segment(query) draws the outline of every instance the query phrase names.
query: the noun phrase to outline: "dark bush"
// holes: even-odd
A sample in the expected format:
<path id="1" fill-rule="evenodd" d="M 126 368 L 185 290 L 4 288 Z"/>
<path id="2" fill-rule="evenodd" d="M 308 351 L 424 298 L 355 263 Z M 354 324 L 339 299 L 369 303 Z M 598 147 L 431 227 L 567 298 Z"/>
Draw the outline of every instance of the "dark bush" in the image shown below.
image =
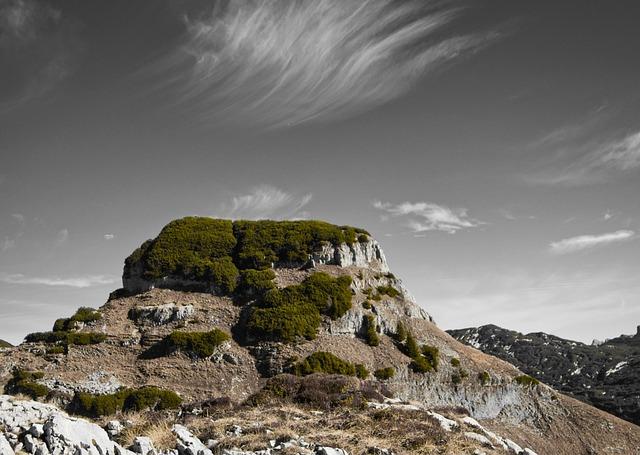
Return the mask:
<path id="1" fill-rule="evenodd" d="M 306 263 L 310 254 L 324 242 L 328 242 L 337 245 L 343 243 L 354 244 L 356 237 L 356 232 L 366 232 L 347 226 L 337 226 L 321 221 L 238 221 L 234 223 L 234 232 L 238 242 L 235 259 L 241 269 L 262 269 L 270 267 L 274 263 Z"/>
<path id="2" fill-rule="evenodd" d="M 101 333 L 87 332 L 67 332 L 66 343 L 68 345 L 91 345 L 98 344 L 106 340 L 106 335 Z"/>
<path id="3" fill-rule="evenodd" d="M 386 295 L 390 297 L 394 298 L 400 295 L 401 294 L 399 290 L 398 290 L 392 286 L 388 285 L 384 286 L 377 286 L 376 290 L 377 290 L 380 295 Z"/>
<path id="4" fill-rule="evenodd" d="M 239 272 L 237 268 L 230 257 L 225 257 L 214 259 L 204 259 L 194 266 L 194 270 L 193 274 L 190 278 L 209 283 L 215 288 L 217 292 L 223 295 L 228 295 L 234 292 L 238 283 Z"/>
<path id="5" fill-rule="evenodd" d="M 98 395 L 81 392 L 76 393 L 70 406 L 73 412 L 91 417 L 98 417 L 112 415 L 116 413 L 125 411 L 158 410 L 174 409 L 179 407 L 182 401 L 181 399 L 175 392 L 158 388 L 153 386 L 147 386 L 137 389 L 123 389 L 112 394 Z"/>
<path id="6" fill-rule="evenodd" d="M 369 346 L 373 346 L 374 347 L 380 345 L 380 339 L 377 332 L 377 325 L 374 316 L 370 315 L 366 315 L 365 320 L 365 340 Z"/>
<path id="7" fill-rule="evenodd" d="M 486 371 L 484 371 L 478 374 L 478 379 L 483 386 L 489 384 L 491 380 L 491 378 L 488 372 Z"/>
<path id="8" fill-rule="evenodd" d="M 460 360 L 457 358 L 451 358 L 451 360 L 450 362 L 453 367 L 459 367 L 460 365 Z"/>
<path id="9" fill-rule="evenodd" d="M 399 342 L 403 342 L 406 340 L 407 336 L 407 331 L 404 325 L 400 320 L 397 324 L 396 331 L 394 335 L 394 338 Z"/>
<path id="10" fill-rule="evenodd" d="M 369 241 L 369 237 L 365 234 L 359 234 L 357 238 L 358 242 L 361 243 L 365 243 Z"/>
<path id="11" fill-rule="evenodd" d="M 539 385 L 541 383 L 537 379 L 527 375 L 522 375 L 514 378 L 514 381 L 520 385 L 526 387 L 535 387 Z"/>
<path id="12" fill-rule="evenodd" d="M 193 279 L 207 270 L 213 260 L 228 258 L 232 255 L 236 242 L 231 221 L 200 217 L 187 217 L 168 223 L 153 241 L 146 242 L 125 261 L 125 271 L 138 262 L 143 262 L 145 276 L 152 278 L 158 278 L 171 275 Z"/>
<path id="13" fill-rule="evenodd" d="M 368 400 L 382 401 L 385 396 L 392 396 L 383 385 L 341 375 L 313 374 L 301 377 L 283 374 L 269 379 L 263 389 L 248 399 L 246 404 L 254 406 L 276 403 L 289 402 L 305 404 L 312 407 L 326 409 L 332 409 L 342 407 L 362 409 Z"/>
<path id="14" fill-rule="evenodd" d="M 362 302 L 362 306 L 363 308 L 368 310 L 372 309 L 372 305 L 370 301 L 366 300 Z"/>
<path id="15" fill-rule="evenodd" d="M 240 279 L 236 291 L 238 297 L 245 300 L 249 300 L 261 297 L 269 291 L 276 288 L 276 286 L 273 280 L 275 279 L 275 274 L 273 270 L 269 269 L 262 270 L 248 269 L 240 272 Z"/>
<path id="16" fill-rule="evenodd" d="M 342 276 L 334 278 L 325 273 L 314 273 L 305 279 L 300 285 L 300 289 L 305 298 L 316 306 L 321 313 L 329 316 L 334 320 L 344 315 L 351 307 L 352 292 L 350 288 L 352 281 L 350 276 Z"/>
<path id="17" fill-rule="evenodd" d="M 100 343 L 106 340 L 106 335 L 101 333 L 87 332 L 78 332 L 56 331 L 51 332 L 38 332 L 29 334 L 24 338 L 28 342 L 61 343 L 64 345 L 91 345 Z"/>
<path id="18" fill-rule="evenodd" d="M 295 364 L 294 370 L 297 375 L 303 376 L 316 373 L 335 374 L 350 376 L 356 376 L 356 371 L 355 366 L 349 362 L 342 359 L 328 352 L 320 351 L 312 354 L 296 365 Z"/>
<path id="19" fill-rule="evenodd" d="M 334 278 L 324 273 L 317 273 L 308 277 L 299 285 L 289 286 L 283 289 L 270 289 L 251 311 L 247 323 L 247 327 L 250 333 L 257 338 L 277 341 L 292 342 L 302 338 L 307 339 L 314 339 L 321 321 L 321 313 L 336 319 L 345 313 L 351 306 L 350 277 L 346 276 Z"/>
<path id="20" fill-rule="evenodd" d="M 380 380 L 384 380 L 392 378 L 395 374 L 395 369 L 392 367 L 387 367 L 376 370 L 373 375 L 378 379 Z"/>
<path id="21" fill-rule="evenodd" d="M 431 365 L 434 370 L 438 371 L 439 361 L 439 350 L 437 347 L 428 345 L 423 345 L 421 349 L 422 350 L 422 354 L 430 365 Z"/>
<path id="22" fill-rule="evenodd" d="M 214 354 L 216 348 L 226 341 L 230 339 L 229 335 L 217 328 L 207 332 L 195 332 L 175 331 L 166 337 L 164 341 L 167 353 L 175 350 L 179 350 L 189 355 L 199 358 L 207 358 Z"/>
<path id="23" fill-rule="evenodd" d="M 12 374 L 12 378 L 8 382 L 5 388 L 5 392 L 12 394 L 24 394 L 29 396 L 33 399 L 35 399 L 46 396 L 50 393 L 50 389 L 44 385 L 37 383 L 36 381 L 43 378 L 44 374 L 41 372 L 32 372 L 20 369 L 15 369 Z"/>
<path id="24" fill-rule="evenodd" d="M 283 304 L 277 306 L 264 308 L 260 307 L 254 307 L 251 311 L 247 324 L 247 328 L 252 335 L 260 339 L 287 342 L 294 342 L 300 339 L 306 339 L 310 340 L 315 338 L 321 322 L 321 318 L 320 314 L 315 306 L 307 302 L 302 302 Z"/>
<path id="25" fill-rule="evenodd" d="M 365 379 L 369 376 L 369 372 L 366 367 L 362 364 L 356 364 L 355 367 L 356 376 L 361 379 Z"/>

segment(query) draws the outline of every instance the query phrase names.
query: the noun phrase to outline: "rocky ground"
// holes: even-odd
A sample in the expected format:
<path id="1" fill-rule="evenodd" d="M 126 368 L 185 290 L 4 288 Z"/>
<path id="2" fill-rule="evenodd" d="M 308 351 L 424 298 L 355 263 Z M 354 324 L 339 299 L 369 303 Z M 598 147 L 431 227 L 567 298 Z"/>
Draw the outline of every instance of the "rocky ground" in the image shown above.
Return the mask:
<path id="1" fill-rule="evenodd" d="M 447 331 L 455 338 L 469 345 L 514 364 L 522 371 L 556 388 L 598 408 L 640 425 L 640 331 L 632 336 L 623 336 L 602 342 L 595 342 L 591 345 L 564 339 L 543 333 L 524 334 L 491 325 L 481 327 Z"/>

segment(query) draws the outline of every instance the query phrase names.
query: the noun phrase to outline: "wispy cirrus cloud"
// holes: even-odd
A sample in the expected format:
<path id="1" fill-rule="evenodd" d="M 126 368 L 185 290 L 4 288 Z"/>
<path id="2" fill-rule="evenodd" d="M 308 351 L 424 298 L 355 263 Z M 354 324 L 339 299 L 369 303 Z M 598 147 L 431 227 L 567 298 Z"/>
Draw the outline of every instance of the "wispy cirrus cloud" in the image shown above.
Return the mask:
<path id="1" fill-rule="evenodd" d="M 295 195 L 273 186 L 269 185 L 263 185 L 252 188 L 249 193 L 234 196 L 229 204 L 224 208 L 224 212 L 230 217 L 238 219 L 255 219 L 272 218 L 276 219 L 287 218 L 306 218 L 307 213 L 302 210 L 312 200 L 312 194 Z"/>
<path id="2" fill-rule="evenodd" d="M 186 20 L 187 30 L 184 44 L 156 67 L 178 91 L 181 104 L 195 110 L 204 121 L 229 121 L 275 128 L 315 121 L 347 117 L 387 102 L 403 94 L 425 73 L 485 46 L 497 38 L 499 33 L 453 35 L 445 28 L 461 15 L 462 9 L 451 7 L 451 2 L 373 0 L 355 1 L 333 0 L 240 0 L 218 4 L 209 15 Z"/>
<path id="3" fill-rule="evenodd" d="M 10 110 L 47 93 L 73 71 L 75 57 L 78 49 L 77 40 L 73 39 L 75 22 L 64 16 L 60 10 L 38 0 L 0 0 L 0 61 L 3 67 L 3 83 L 0 89 L 0 113 Z"/>
<path id="4" fill-rule="evenodd" d="M 553 242 L 548 246 L 551 253 L 558 254 L 564 254 L 581 251 L 611 244 L 630 240 L 635 238 L 635 232 L 631 230 L 618 230 L 620 231 L 595 235 L 582 235 L 568 238 Z"/>
<path id="5" fill-rule="evenodd" d="M 103 275 L 91 275 L 71 277 L 31 277 L 20 274 L 0 274 L 0 282 L 8 284 L 21 285 L 34 285 L 60 287 L 85 288 L 104 285 L 110 285 L 115 283 L 119 280 L 115 277 Z"/>
<path id="6" fill-rule="evenodd" d="M 428 202 L 404 202 L 399 204 L 395 204 L 379 201 L 373 201 L 373 207 L 391 216 L 402 218 L 406 226 L 410 228 L 414 233 L 423 233 L 429 231 L 441 231 L 453 234 L 461 230 L 476 227 L 484 223 L 469 216 L 466 208 L 452 208 Z"/>
<path id="7" fill-rule="evenodd" d="M 577 186 L 605 182 L 618 176 L 640 171 L 640 131 L 633 129 L 623 132 L 614 133 L 602 131 L 607 116 L 597 115 L 588 119 L 582 124 L 566 126 L 550 133 L 528 146 L 536 152 L 553 154 L 542 167 L 525 177 L 527 181 L 535 184 Z"/>

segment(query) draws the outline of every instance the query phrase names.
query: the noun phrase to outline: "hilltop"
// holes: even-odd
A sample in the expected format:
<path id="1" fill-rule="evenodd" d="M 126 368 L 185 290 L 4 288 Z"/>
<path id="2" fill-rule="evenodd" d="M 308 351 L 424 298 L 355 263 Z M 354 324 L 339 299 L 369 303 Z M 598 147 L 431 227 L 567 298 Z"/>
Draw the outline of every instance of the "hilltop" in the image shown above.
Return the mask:
<path id="1" fill-rule="evenodd" d="M 529 454 L 630 453 L 640 445 L 640 428 L 552 390 L 508 363 L 460 343 L 436 326 L 430 316 L 412 297 L 399 278 L 390 271 L 381 246 L 363 229 L 314 221 L 235 221 L 190 217 L 170 222 L 156 237 L 145 242 L 125 260 L 122 288 L 113 292 L 101 308 L 80 308 L 75 314 L 54 321 L 50 332 L 29 334 L 20 346 L 0 352 L 0 378 L 5 384 L 5 393 L 46 401 L 105 426 L 114 442 L 106 436 L 99 452 L 127 453 L 124 446 L 143 452 L 133 436 L 149 436 L 170 454 L 221 453 L 287 453 L 345 454 L 375 453 L 524 453 Z M 17 430 L 4 434 L 13 448 L 27 440 L 32 447 L 58 445 L 51 435 L 81 423 L 47 406 L 4 397 L 0 407 L 0 424 Z M 14 423 L 19 409 L 38 409 L 36 417 Z M 41 434 L 36 427 L 30 441 L 33 423 L 50 429 Z M 101 427 L 90 427 L 102 439 Z"/>
<path id="2" fill-rule="evenodd" d="M 594 406 L 637 424 L 640 424 L 640 384 L 637 379 L 640 375 L 640 326 L 636 335 L 625 335 L 599 343 L 589 345 L 540 332 L 526 334 L 504 329 L 494 325 L 486 325 L 481 327 L 446 331 L 455 338 L 478 349 L 512 363 L 524 372 L 566 393 Z"/>

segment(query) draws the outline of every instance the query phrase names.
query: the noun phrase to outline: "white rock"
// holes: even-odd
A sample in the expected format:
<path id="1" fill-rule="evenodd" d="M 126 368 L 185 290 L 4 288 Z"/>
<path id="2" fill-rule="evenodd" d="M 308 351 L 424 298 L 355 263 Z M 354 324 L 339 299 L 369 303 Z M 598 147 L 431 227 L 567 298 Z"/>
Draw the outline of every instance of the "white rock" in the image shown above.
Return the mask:
<path id="1" fill-rule="evenodd" d="M 107 433 L 111 436 L 116 436 L 120 434 L 124 429 L 124 427 L 120 421 L 116 420 L 112 420 L 107 423 L 106 428 Z"/>
<path id="2" fill-rule="evenodd" d="M 342 449 L 337 448 L 325 447 L 317 447 L 315 453 L 317 455 L 349 455 L 348 452 Z"/>
<path id="3" fill-rule="evenodd" d="M 516 454 L 520 454 L 523 450 L 518 444 L 513 441 L 509 439 L 504 439 L 504 441 L 507 446 L 507 448 Z"/>
<path id="4" fill-rule="evenodd" d="M 525 448 L 524 450 L 524 454 L 527 455 L 537 455 L 537 453 L 532 450 L 528 448 Z"/>
<path id="5" fill-rule="evenodd" d="M 13 455 L 15 454 L 10 444 L 7 440 L 4 435 L 0 434 L 0 454 L 5 455 Z"/>
<path id="6" fill-rule="evenodd" d="M 464 432 L 464 436 L 468 439 L 470 439 L 478 442 L 482 444 L 493 448 L 493 445 L 489 439 L 485 436 L 481 434 L 473 432 Z"/>
<path id="7" fill-rule="evenodd" d="M 153 444 L 150 438 L 146 437 L 136 437 L 133 442 L 131 449 L 135 452 L 144 455 L 154 455 L 157 453 Z"/>
<path id="8" fill-rule="evenodd" d="M 438 421 L 442 429 L 443 429 L 448 432 L 452 431 L 454 427 L 455 428 L 459 426 L 458 423 L 439 414 L 431 411 L 429 411 L 426 413 Z"/>
<path id="9" fill-rule="evenodd" d="M 30 427 L 29 432 L 30 434 L 36 438 L 41 438 L 44 434 L 43 424 L 35 423 Z"/>
<path id="10" fill-rule="evenodd" d="M 173 426 L 172 430 L 178 439 L 177 444 L 178 452 L 182 455 L 213 455 L 212 451 L 208 448 L 184 426 L 177 424 Z"/>

